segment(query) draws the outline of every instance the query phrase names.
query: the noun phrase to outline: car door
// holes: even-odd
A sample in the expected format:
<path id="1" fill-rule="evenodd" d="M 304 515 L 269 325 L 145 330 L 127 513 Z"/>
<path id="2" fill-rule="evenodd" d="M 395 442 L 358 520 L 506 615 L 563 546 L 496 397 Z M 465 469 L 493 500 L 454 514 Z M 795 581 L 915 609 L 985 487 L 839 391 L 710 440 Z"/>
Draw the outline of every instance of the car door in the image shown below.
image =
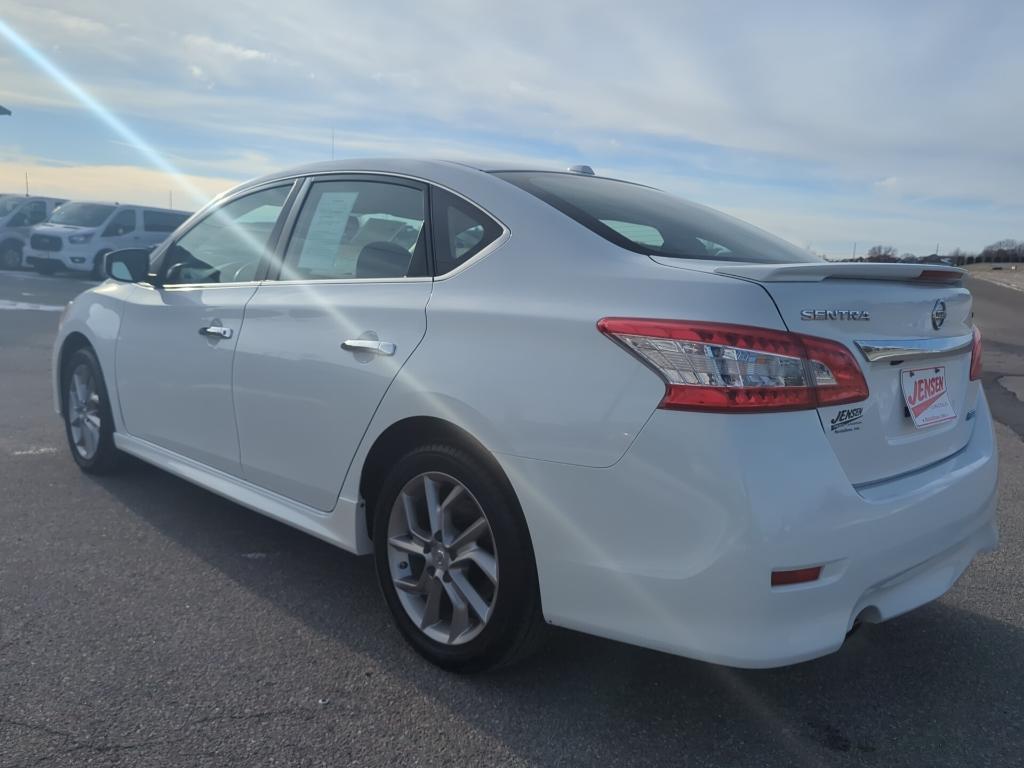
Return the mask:
<path id="1" fill-rule="evenodd" d="M 137 209 L 129 207 L 122 207 L 113 215 L 102 232 L 98 246 L 99 250 L 111 251 L 138 246 L 138 232 Z"/>
<path id="2" fill-rule="evenodd" d="M 432 286 L 427 267 L 429 244 L 425 185 L 396 177 L 338 176 L 306 181 L 302 205 L 291 214 L 294 221 L 279 278 L 262 283 L 246 309 L 245 332 L 239 340 L 234 367 L 234 388 L 243 473 L 247 480 L 323 512 L 333 509 L 350 462 L 374 412 L 397 373 L 423 337 L 426 327 L 426 306 Z"/>
<path id="3" fill-rule="evenodd" d="M 121 320 L 116 359 L 117 391 L 126 432 L 225 472 L 240 475 L 239 451 L 231 386 L 233 356 L 242 331 L 245 308 L 272 258 L 292 185 L 291 181 L 235 196 L 216 206 L 167 246 L 154 253 L 157 286 L 134 285 Z"/>

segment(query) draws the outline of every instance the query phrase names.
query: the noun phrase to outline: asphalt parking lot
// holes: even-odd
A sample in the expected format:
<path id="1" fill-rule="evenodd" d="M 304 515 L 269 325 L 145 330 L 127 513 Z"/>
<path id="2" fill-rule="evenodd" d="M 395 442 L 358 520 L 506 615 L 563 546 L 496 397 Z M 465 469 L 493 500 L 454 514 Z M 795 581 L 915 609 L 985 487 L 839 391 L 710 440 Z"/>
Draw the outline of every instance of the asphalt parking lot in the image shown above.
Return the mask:
<path id="1" fill-rule="evenodd" d="M 997 418 L 1001 456 L 1001 549 L 980 559 L 942 600 L 885 624 L 863 627 L 833 656 L 781 670 L 739 672 L 562 631 L 554 632 L 542 653 L 526 664 L 484 677 L 455 677 L 426 665 L 393 632 L 368 559 L 349 555 L 142 464 L 122 475 L 98 480 L 81 474 L 66 454 L 62 427 L 52 411 L 49 379 L 50 347 L 62 305 L 89 282 L 0 272 L 0 661 L 0 766 L 415 765 L 1004 766 L 1024 764 L 1024 406 L 1008 387 L 1024 374 L 1024 293 L 973 279 L 977 319 L 985 334 L 985 384 Z"/>

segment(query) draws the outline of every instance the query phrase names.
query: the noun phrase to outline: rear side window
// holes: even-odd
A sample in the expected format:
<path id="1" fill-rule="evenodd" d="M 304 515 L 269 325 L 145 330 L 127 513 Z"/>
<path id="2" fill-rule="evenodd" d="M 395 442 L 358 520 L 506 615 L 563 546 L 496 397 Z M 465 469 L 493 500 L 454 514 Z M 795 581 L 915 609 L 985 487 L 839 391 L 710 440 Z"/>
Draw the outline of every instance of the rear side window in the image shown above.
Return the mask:
<path id="1" fill-rule="evenodd" d="M 121 236 L 133 232 L 136 226 L 136 220 L 135 209 L 127 208 L 119 211 L 111 220 L 101 235 L 104 237 L 112 237 Z"/>
<path id="2" fill-rule="evenodd" d="M 527 191 L 614 244 L 635 252 L 666 257 L 756 263 L 817 262 L 817 257 L 751 225 L 706 207 L 689 202 L 652 188 L 613 179 L 553 172 L 503 171 L 495 175 Z"/>
<path id="3" fill-rule="evenodd" d="M 143 210 L 143 222 L 145 231 L 149 232 L 168 233 L 172 232 L 188 218 L 189 214 L 165 211 L 149 210 Z"/>
<path id="4" fill-rule="evenodd" d="M 443 275 L 465 263 L 497 239 L 502 233 L 502 227 L 489 216 L 471 204 L 447 191 L 434 187 L 431 192 L 431 206 L 434 241 L 435 275 Z"/>

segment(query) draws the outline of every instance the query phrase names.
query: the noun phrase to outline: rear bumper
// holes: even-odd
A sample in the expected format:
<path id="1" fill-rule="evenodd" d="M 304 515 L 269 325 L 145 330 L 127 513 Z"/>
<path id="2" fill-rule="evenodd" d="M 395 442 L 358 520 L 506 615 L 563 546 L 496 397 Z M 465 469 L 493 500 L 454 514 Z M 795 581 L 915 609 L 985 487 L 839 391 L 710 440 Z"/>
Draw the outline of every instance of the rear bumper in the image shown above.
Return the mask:
<path id="1" fill-rule="evenodd" d="M 737 667 L 780 667 L 838 650 L 855 620 L 882 621 L 934 600 L 948 590 L 977 554 L 996 546 L 996 449 L 988 406 L 981 396 L 971 441 L 958 454 L 924 470 L 858 491 L 847 480 L 813 412 L 732 416 L 657 411 L 620 462 L 603 470 L 500 456 L 521 500 L 534 541 L 545 616 L 554 624 L 690 657 Z M 823 565 L 821 579 L 810 584 L 771 588 L 771 571 Z"/>

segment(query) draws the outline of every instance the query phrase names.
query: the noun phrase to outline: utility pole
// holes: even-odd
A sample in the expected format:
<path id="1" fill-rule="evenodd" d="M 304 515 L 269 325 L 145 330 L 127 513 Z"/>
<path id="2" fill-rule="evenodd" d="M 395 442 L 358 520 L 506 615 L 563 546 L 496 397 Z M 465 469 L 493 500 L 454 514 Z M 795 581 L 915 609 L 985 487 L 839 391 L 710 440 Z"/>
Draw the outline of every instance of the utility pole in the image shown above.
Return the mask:
<path id="1" fill-rule="evenodd" d="M 169 190 L 169 208 L 173 210 L 173 190 Z"/>
<path id="2" fill-rule="evenodd" d="M 334 160 L 335 158 L 335 130 L 336 129 L 332 128 L 331 133 L 331 159 Z"/>
<path id="3" fill-rule="evenodd" d="M 27 170 L 25 173 L 25 192 L 26 196 L 29 196 L 30 192 L 29 191 L 29 178 Z"/>
<path id="4" fill-rule="evenodd" d="M 857 246 L 857 242 L 854 242 L 853 247 L 852 259 L 856 259 Z"/>

